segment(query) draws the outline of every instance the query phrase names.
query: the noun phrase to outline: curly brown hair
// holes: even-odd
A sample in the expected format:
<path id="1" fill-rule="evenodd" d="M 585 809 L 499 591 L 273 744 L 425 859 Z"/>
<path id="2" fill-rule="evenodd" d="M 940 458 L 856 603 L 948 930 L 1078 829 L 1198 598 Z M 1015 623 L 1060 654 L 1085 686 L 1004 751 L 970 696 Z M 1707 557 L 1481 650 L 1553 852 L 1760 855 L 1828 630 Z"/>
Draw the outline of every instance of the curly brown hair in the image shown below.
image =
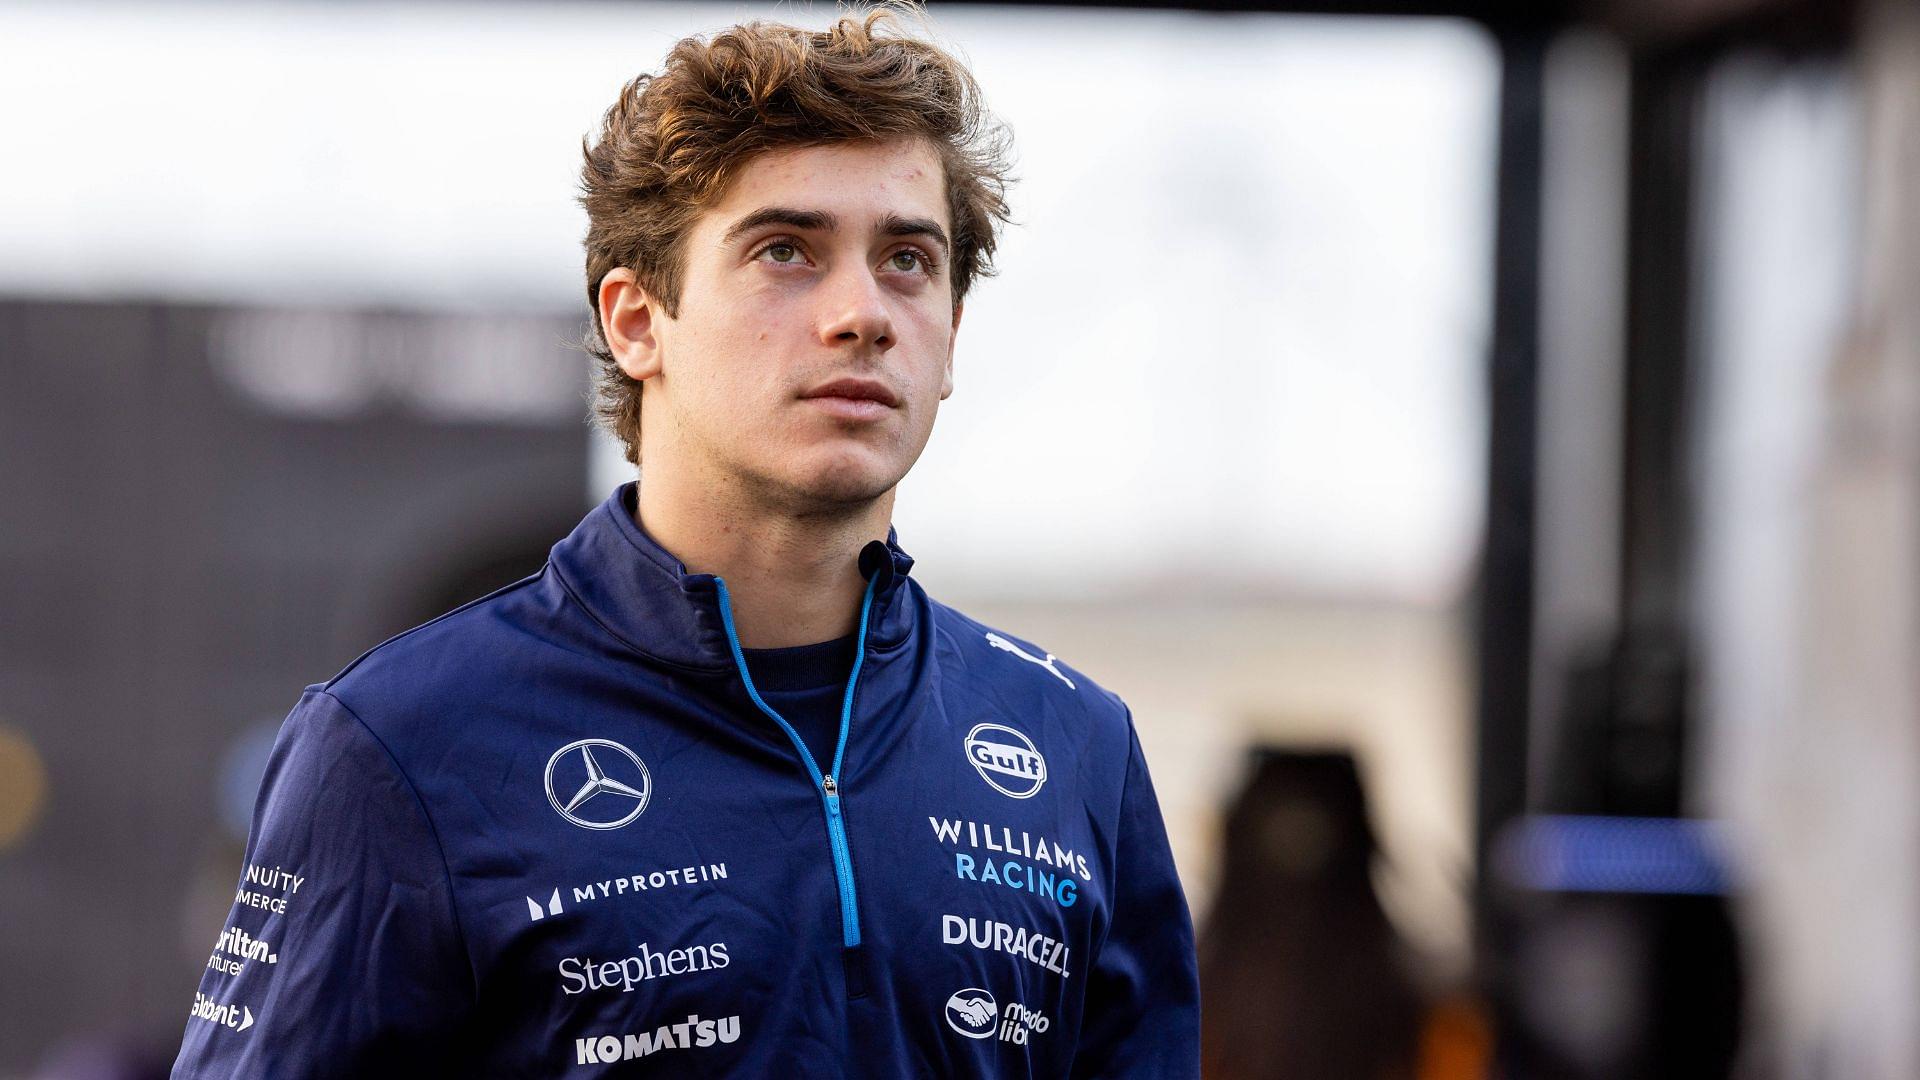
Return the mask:
<path id="1" fill-rule="evenodd" d="M 659 75 L 642 74 L 626 85 L 604 117 L 597 143 L 583 140 L 582 201 L 588 216 L 585 271 L 592 322 L 582 346 L 597 360 L 595 419 L 625 444 L 627 461 L 639 465 L 642 383 L 624 374 L 606 344 L 598 307 L 599 287 L 608 271 L 627 266 L 668 317 L 676 317 L 684 281 L 683 242 L 699 215 L 720 201 L 730 182 L 751 158 L 766 151 L 835 142 L 917 137 L 930 141 L 943 165 L 951 228 L 950 279 L 954 304 L 962 303 L 975 278 L 992 275 L 997 223 L 1010 220 L 1007 202 L 1009 132 L 986 110 L 976 81 L 958 59 L 935 44 L 899 31 L 897 13 L 925 26 L 924 11 L 916 0 L 889 0 L 872 9 L 858 7 L 818 33 L 765 20 L 736 25 L 710 37 L 685 37 L 672 48 Z"/>

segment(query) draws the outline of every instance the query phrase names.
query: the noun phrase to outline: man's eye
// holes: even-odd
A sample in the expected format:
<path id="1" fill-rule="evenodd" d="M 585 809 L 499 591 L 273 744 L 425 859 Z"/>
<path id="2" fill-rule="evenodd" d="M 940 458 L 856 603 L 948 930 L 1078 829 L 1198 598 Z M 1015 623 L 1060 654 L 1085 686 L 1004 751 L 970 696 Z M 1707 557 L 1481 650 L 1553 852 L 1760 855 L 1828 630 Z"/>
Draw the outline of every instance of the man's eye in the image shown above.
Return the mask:
<path id="1" fill-rule="evenodd" d="M 796 262 L 799 257 L 799 251 L 796 245 L 786 242 L 775 242 L 762 248 L 760 253 L 771 255 L 773 262 L 784 264 Z"/>
<path id="2" fill-rule="evenodd" d="M 905 271 L 920 270 L 931 273 L 934 268 L 934 263 L 929 257 L 916 249 L 904 248 L 889 257 L 894 269 Z"/>

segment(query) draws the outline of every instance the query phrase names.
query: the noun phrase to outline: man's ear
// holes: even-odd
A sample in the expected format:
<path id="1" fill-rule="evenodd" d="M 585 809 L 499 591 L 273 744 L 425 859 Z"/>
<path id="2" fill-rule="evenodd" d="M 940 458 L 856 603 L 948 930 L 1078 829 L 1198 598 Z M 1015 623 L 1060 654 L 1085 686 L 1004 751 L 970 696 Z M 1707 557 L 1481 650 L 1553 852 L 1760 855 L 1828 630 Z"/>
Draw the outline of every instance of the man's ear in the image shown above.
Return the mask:
<path id="1" fill-rule="evenodd" d="M 953 390 L 953 364 L 954 346 L 964 307 L 963 303 L 956 303 L 954 307 L 952 328 L 944 368 L 942 390 L 939 399 L 944 400 L 950 396 Z"/>
<path id="2" fill-rule="evenodd" d="M 637 281 L 632 269 L 621 267 L 609 271 L 602 279 L 598 290 L 599 312 L 603 336 L 608 348 L 625 374 L 638 381 L 643 381 L 658 373 L 662 365 L 662 349 L 655 322 L 659 314 L 659 304 Z"/>

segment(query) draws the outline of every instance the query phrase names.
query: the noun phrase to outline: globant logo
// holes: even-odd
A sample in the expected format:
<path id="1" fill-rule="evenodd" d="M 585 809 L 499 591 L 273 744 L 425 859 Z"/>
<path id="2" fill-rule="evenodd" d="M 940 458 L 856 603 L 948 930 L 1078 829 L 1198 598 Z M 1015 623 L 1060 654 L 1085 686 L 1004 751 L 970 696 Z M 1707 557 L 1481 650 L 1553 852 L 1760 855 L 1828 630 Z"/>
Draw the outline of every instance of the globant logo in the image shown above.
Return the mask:
<path id="1" fill-rule="evenodd" d="M 965 756 L 983 779 L 996 790 L 1014 799 L 1027 799 L 1038 793 L 1047 779 L 1046 761 L 1026 734 L 1007 726 L 991 723 L 980 723 L 970 730 L 964 741 Z"/>
<path id="2" fill-rule="evenodd" d="M 194 1004 L 189 1016 L 237 1031 L 243 1031 L 253 1026 L 257 1020 L 249 1007 L 243 1004 L 237 1008 L 229 1004 L 219 1003 L 197 991 Z"/>

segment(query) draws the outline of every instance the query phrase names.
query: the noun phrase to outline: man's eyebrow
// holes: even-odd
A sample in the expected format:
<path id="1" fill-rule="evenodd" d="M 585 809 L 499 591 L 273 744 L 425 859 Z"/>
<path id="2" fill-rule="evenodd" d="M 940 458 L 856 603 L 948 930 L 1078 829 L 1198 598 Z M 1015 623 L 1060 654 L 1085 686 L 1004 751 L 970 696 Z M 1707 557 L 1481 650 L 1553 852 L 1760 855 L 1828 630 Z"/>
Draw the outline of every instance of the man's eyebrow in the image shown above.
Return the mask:
<path id="1" fill-rule="evenodd" d="M 831 212 L 771 206 L 752 211 L 734 223 L 722 238 L 722 245 L 732 245 L 744 235 L 768 225 L 778 224 L 801 230 L 815 230 L 832 231 L 837 228 L 837 217 Z"/>
<path id="2" fill-rule="evenodd" d="M 839 223 L 836 215 L 826 211 L 774 206 L 758 208 L 745 215 L 728 228 L 722 239 L 722 245 L 731 245 L 745 235 L 769 225 L 783 225 L 799 230 L 835 231 Z M 931 237 L 945 253 L 950 254 L 951 248 L 945 233 L 936 222 L 925 218 L 912 218 L 890 213 L 881 218 L 879 231 L 882 235 L 899 237 L 918 236 Z"/>
<path id="3" fill-rule="evenodd" d="M 935 221 L 923 218 L 908 218 L 889 213 L 881 221 L 881 231 L 883 235 L 899 237 L 920 236 L 930 237 L 941 247 L 943 254 L 951 255 L 951 248 L 945 233 Z"/>

